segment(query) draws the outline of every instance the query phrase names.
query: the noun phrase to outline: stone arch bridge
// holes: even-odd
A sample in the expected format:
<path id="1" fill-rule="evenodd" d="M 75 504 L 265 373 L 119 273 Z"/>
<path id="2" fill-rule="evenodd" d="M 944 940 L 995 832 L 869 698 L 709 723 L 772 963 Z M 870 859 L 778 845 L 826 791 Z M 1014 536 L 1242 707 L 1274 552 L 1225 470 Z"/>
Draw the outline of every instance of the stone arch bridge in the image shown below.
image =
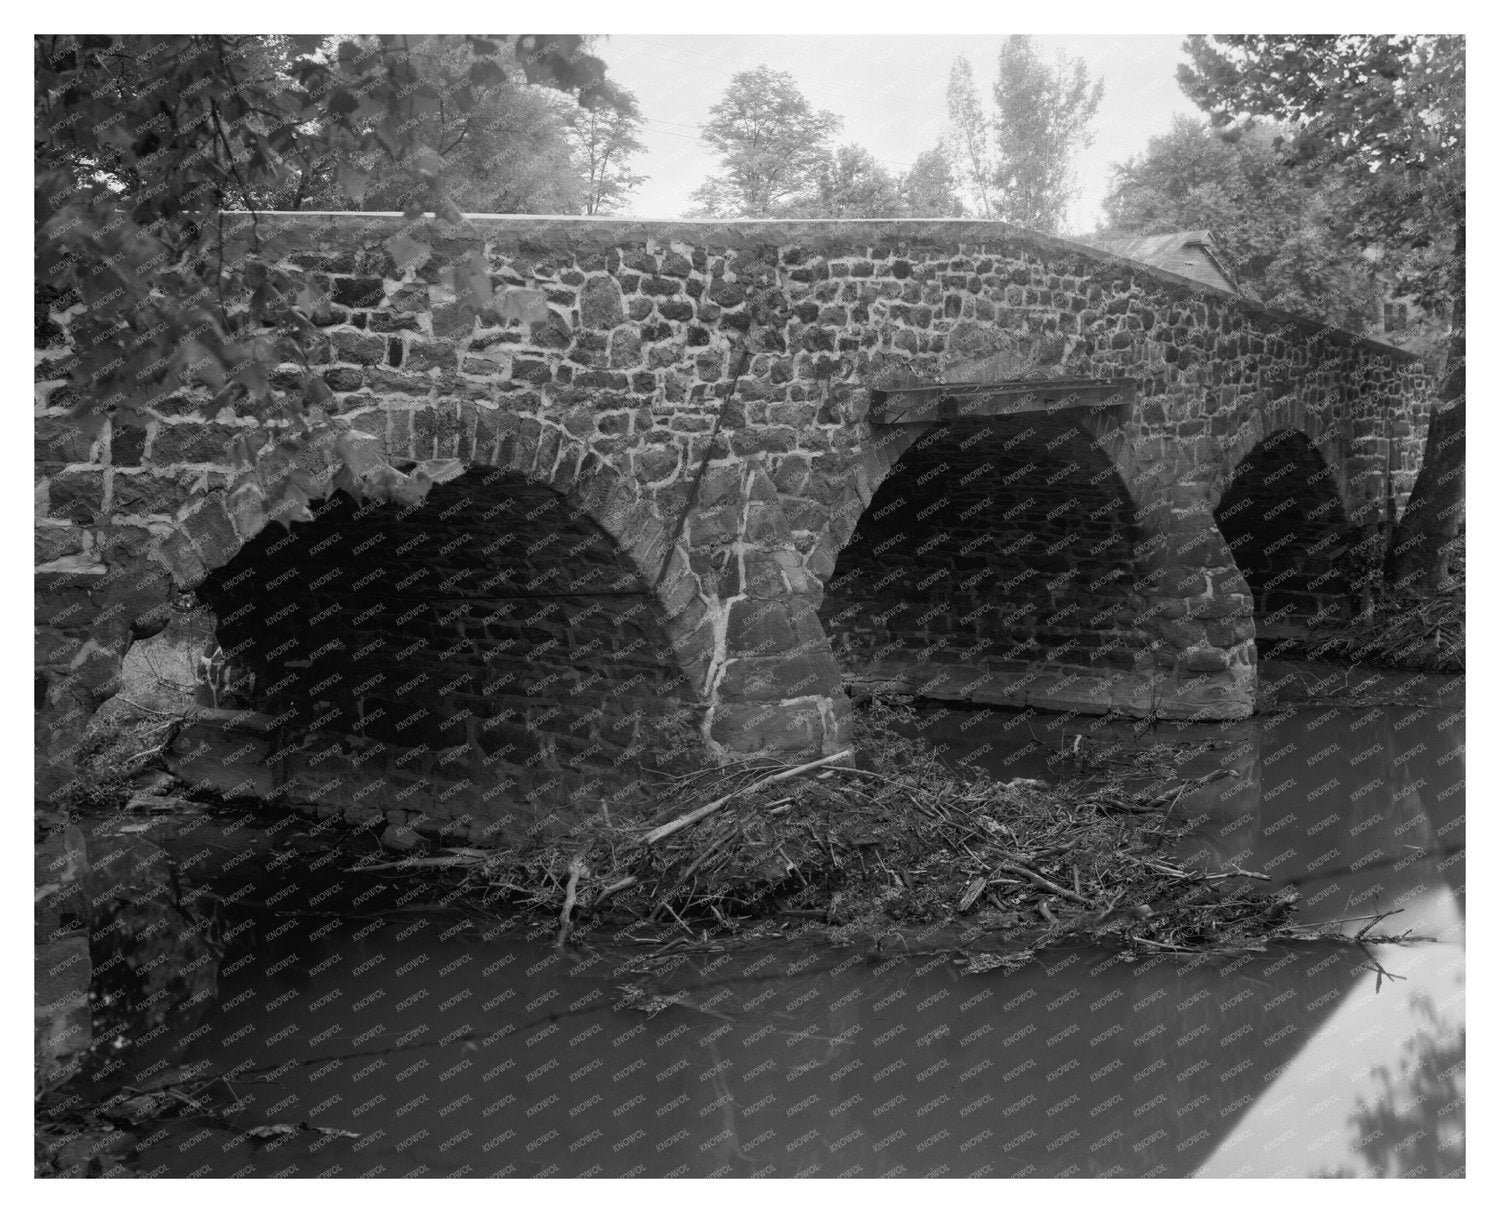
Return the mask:
<path id="1" fill-rule="evenodd" d="M 88 715 L 115 691 L 125 651 L 166 624 L 173 596 L 192 590 L 216 613 L 219 643 L 250 690 L 205 759 L 254 757 L 253 789 L 365 821 L 384 816 L 436 825 L 461 838 L 538 825 L 547 807 L 625 793 L 641 773 L 759 753 L 827 753 L 849 742 L 851 689 L 878 686 L 941 699 L 1174 718 L 1237 719 L 1253 710 L 1257 637 L 1292 635 L 1351 610 L 1419 469 L 1430 387 L 1418 362 L 1401 352 L 1091 248 L 998 224 L 955 221 L 682 223 L 478 216 L 456 225 L 379 214 L 261 215 L 320 296 L 312 359 L 335 395 L 326 405 L 361 460 L 406 470 L 444 460 L 442 480 L 419 506 L 360 504 L 337 491 L 327 443 L 298 458 L 316 500 L 312 521 L 270 526 L 257 487 L 290 469 L 263 429 L 201 412 L 207 390 L 184 389 L 158 401 L 150 424 L 86 436 L 69 422 L 67 311 L 39 315 L 37 350 L 37 707 L 43 795 L 56 792 Z M 496 290 L 530 290 L 546 311 L 525 320 L 464 306 L 448 270 L 478 253 Z M 260 452 L 248 469 L 229 457 L 239 439 Z M 276 385 L 297 390 L 290 362 Z"/>

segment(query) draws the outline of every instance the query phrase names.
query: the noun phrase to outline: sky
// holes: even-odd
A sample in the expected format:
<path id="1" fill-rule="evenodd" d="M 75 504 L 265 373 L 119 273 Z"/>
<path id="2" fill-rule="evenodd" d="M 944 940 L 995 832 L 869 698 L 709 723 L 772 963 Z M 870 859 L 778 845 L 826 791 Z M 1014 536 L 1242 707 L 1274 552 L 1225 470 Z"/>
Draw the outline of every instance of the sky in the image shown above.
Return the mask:
<path id="1" fill-rule="evenodd" d="M 716 160 L 697 134 L 735 72 L 764 64 L 790 73 L 815 108 L 832 110 L 845 120 L 837 141 L 863 144 L 892 171 L 904 171 L 921 152 L 940 141 L 946 125 L 946 88 L 951 64 L 960 53 L 969 57 L 981 95 L 987 99 L 1004 35 L 631 35 L 602 37 L 595 51 L 606 61 L 610 78 L 636 93 L 641 102 L 647 151 L 635 159 L 632 169 L 651 177 L 634 195 L 629 213 L 646 218 L 679 218 L 689 206 L 689 195 L 716 167 Z M 1176 84 L 1175 67 L 1182 58 L 1183 35 L 1033 35 L 1046 59 L 1060 51 L 1085 61 L 1093 79 L 1103 79 L 1105 87 L 1093 146 L 1079 154 L 1075 165 L 1082 191 L 1064 226 L 1074 233 L 1093 229 L 1110 182 L 1110 165 L 1144 150 L 1149 137 L 1169 130 L 1173 113 L 1198 113 Z"/>

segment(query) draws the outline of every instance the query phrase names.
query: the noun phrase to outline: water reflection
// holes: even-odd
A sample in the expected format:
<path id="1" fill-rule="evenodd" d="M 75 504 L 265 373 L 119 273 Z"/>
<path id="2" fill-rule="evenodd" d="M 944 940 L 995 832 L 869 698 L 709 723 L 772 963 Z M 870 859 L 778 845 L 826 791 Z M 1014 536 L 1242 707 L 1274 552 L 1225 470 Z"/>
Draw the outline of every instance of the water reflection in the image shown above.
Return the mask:
<path id="1" fill-rule="evenodd" d="M 296 925 L 230 962 L 213 1030 L 192 1042 L 190 1060 L 231 1078 L 231 1129 L 204 1119 L 168 1123 L 143 1152 L 143 1169 L 166 1175 L 1163 1175 L 1453 1174 L 1463 1169 L 1463 837 L 1461 719 L 1404 709 L 1302 714 L 1205 733 L 1200 787 L 1176 807 L 1193 826 L 1187 856 L 1240 864 L 1302 889 L 1308 921 L 1403 910 L 1386 928 L 1410 928 L 1438 942 L 1407 946 L 1294 946 L 1209 964 L 1176 957 L 1133 962 L 1082 950 L 1052 952 L 1013 972 L 965 973 L 941 957 L 882 960 L 791 945 L 758 952 L 683 953 L 667 973 L 639 974 L 640 949 L 598 938 L 570 956 L 428 910 Z M 619 1003 L 623 985 L 645 985 L 672 1004 L 651 1019 Z M 247 1132 L 267 1122 L 314 1127 L 268 1138 Z"/>
<path id="2" fill-rule="evenodd" d="M 1393 982 L 1378 971 L 1368 973 L 1201 1169 L 1200 1174 L 1212 1176 L 1451 1176 L 1464 1174 L 1464 958 L 1460 943 L 1419 947 L 1372 948 L 1377 965 L 1398 977 Z M 1428 929 L 1461 935 L 1457 901 L 1451 895 L 1436 893 L 1419 909 Z"/>

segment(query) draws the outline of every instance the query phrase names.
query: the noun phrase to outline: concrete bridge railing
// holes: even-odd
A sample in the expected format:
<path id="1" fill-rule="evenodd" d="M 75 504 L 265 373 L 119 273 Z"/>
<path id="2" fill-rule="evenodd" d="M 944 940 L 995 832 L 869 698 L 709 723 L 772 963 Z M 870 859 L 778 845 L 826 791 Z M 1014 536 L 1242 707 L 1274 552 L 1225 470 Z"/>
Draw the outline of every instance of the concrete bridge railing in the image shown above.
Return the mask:
<path id="1" fill-rule="evenodd" d="M 751 753 L 829 752 L 849 740 L 848 686 L 886 686 L 941 698 L 1171 717 L 1240 718 L 1253 706 L 1257 614 L 1274 630 L 1338 608 L 1358 587 L 1361 548 L 1410 494 L 1425 433 L 1428 381 L 1410 356 L 1084 247 L 995 224 L 959 222 L 677 223 L 477 216 L 456 226 L 373 214 L 262 215 L 324 294 L 313 358 L 335 395 L 328 407 L 370 456 L 393 463 L 456 459 L 464 470 L 417 508 L 358 506 L 334 491 L 331 453 L 308 453 L 304 474 L 326 499 L 312 522 L 269 526 L 254 485 L 286 468 L 266 433 L 249 422 L 205 416 L 206 387 L 164 396 L 145 428 L 108 427 L 94 440 L 69 423 L 67 312 L 54 314 L 37 357 L 37 742 L 57 787 L 88 715 L 113 692 L 128 646 L 164 625 L 172 595 L 191 589 L 215 609 L 222 645 L 253 679 L 273 788 L 368 819 L 385 814 L 443 822 L 468 835 L 535 820 L 523 806 L 603 795 L 630 771 Z M 547 318 L 523 323 L 465 308 L 445 270 L 478 251 L 496 284 L 544 291 Z M 901 421 L 881 400 L 942 400 L 944 380 L 977 406 Z M 1085 384 L 1061 408 L 1017 401 L 1017 382 Z M 261 451 L 256 467 L 236 467 L 228 452 L 239 437 Z M 276 386 L 297 390 L 289 364 Z"/>

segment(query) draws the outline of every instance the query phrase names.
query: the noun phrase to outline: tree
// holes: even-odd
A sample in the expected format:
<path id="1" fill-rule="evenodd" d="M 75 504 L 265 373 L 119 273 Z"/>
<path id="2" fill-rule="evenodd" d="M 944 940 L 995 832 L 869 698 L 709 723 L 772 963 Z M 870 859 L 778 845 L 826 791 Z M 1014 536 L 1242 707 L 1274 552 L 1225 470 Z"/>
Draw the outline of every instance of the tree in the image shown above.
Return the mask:
<path id="1" fill-rule="evenodd" d="M 484 91 L 473 107 L 464 110 L 443 101 L 420 117 L 410 132 L 419 147 L 437 152 L 444 191 L 455 208 L 468 213 L 568 213 L 582 208 L 586 183 L 572 156 L 568 130 L 576 112 L 588 113 L 559 91 L 512 77 Z M 283 204 L 289 209 L 400 211 L 426 195 L 430 185 L 422 164 L 414 157 L 396 162 L 379 147 L 360 153 L 360 132 L 333 131 L 330 151 L 308 172 L 300 174 L 294 196 Z M 412 51 L 411 62 L 420 80 L 438 80 L 462 55 L 458 48 L 441 45 Z M 361 36 L 354 43 L 373 50 L 375 39 Z"/>
<path id="2" fill-rule="evenodd" d="M 1085 62 L 1060 55 L 1051 67 L 1042 61 L 1030 36 L 1014 35 L 1005 39 L 998 61 L 998 76 L 992 88 L 994 111 L 988 114 L 980 99 L 968 60 L 959 56 L 951 71 L 947 95 L 953 156 L 983 218 L 1001 219 L 1040 232 L 1056 233 L 1078 191 L 1072 165 L 1077 151 L 1092 144 L 1091 126 L 1103 96 L 1103 81 L 1091 83 Z"/>
<path id="3" fill-rule="evenodd" d="M 185 387 L 209 391 L 212 409 L 289 423 L 285 442 L 294 457 L 315 435 L 332 433 L 321 407 L 332 393 L 305 355 L 319 298 L 305 273 L 285 266 L 285 243 L 261 229 L 257 214 L 349 137 L 360 154 L 378 152 L 413 169 L 426 187 L 405 209 L 413 217 L 428 208 L 449 219 L 462 215 L 444 189 L 442 156 L 424 137 L 434 114 L 472 112 L 494 88 L 521 79 L 576 94 L 585 106 L 621 103 L 598 58 L 585 53 L 577 35 L 397 37 L 327 43 L 324 35 L 65 36 L 34 38 L 35 270 L 39 343 L 62 340 L 56 316 L 63 317 L 71 350 L 68 390 L 76 420 L 86 429 L 144 424 L 154 406 Z M 340 486 L 360 493 L 421 495 L 424 484 L 384 468 L 367 480 L 346 467 Z M 293 466 L 266 490 L 272 516 L 305 517 L 308 494 Z M 454 285 L 476 310 L 491 304 L 488 273 L 473 258 L 454 269 Z M 273 391 L 270 371 L 288 359 L 301 363 L 300 391 Z M 339 170 L 340 187 L 357 193 L 362 171 L 353 163 Z M 247 227 L 246 248 L 226 257 L 226 232 Z M 423 76 L 416 66 L 425 52 L 440 66 L 435 76 Z M 237 453 L 249 462 L 248 442 Z"/>
<path id="4" fill-rule="evenodd" d="M 1451 330 L 1420 474 L 1387 552 L 1386 573 L 1395 585 L 1440 590 L 1455 582 L 1461 568 L 1464 524 L 1465 308 L 1465 50 L 1462 36 L 1291 35 L 1190 37 L 1185 45 L 1191 61 L 1178 67 L 1181 86 L 1218 127 L 1233 127 L 1256 115 L 1291 124 L 1293 131 L 1283 146 L 1288 160 L 1309 172 L 1337 173 L 1359 193 L 1364 207 L 1350 222 L 1349 238 L 1413 253 L 1411 286 L 1426 300 L 1451 300 Z"/>
<path id="5" fill-rule="evenodd" d="M 623 205 L 631 194 L 649 178 L 629 171 L 630 158 L 646 149 L 639 136 L 640 126 L 637 98 L 622 88 L 620 95 L 630 108 L 579 109 L 569 127 L 569 135 L 577 163 L 584 177 L 583 214 L 609 214 Z"/>
<path id="6" fill-rule="evenodd" d="M 964 215 L 964 207 L 958 193 L 958 183 L 953 164 L 947 151 L 940 145 L 921 153 L 898 183 L 902 212 L 911 216 L 928 217 L 955 217 Z"/>
<path id="7" fill-rule="evenodd" d="M 993 89 L 995 104 L 995 185 L 1000 204 L 998 217 L 1032 230 L 1056 234 L 1078 190 L 1072 166 L 1076 152 L 1092 144 L 1091 126 L 1103 96 L 1103 81 L 1090 83 L 1087 67 L 1081 59 L 1069 61 L 1060 53 L 1054 66 L 1043 64 L 1029 36 L 1016 35 L 1006 38 L 999 59 L 999 74 Z"/>
<path id="8" fill-rule="evenodd" d="M 1308 180 L 1284 163 L 1275 141 L 1284 134 L 1277 126 L 1256 123 L 1226 139 L 1201 120 L 1178 115 L 1169 133 L 1151 138 L 1145 153 L 1114 166 L 1114 180 L 1103 204 L 1106 227 L 1110 232 L 1148 234 L 1207 228 L 1215 232 L 1218 250 L 1232 270 L 1240 287 L 1265 302 L 1298 313 L 1316 316 L 1354 332 L 1366 331 L 1377 317 L 1374 304 L 1378 294 L 1374 264 L 1340 234 L 1340 218 L 1352 205 L 1348 189 L 1337 179 Z"/>
<path id="9" fill-rule="evenodd" d="M 990 194 L 994 163 L 990 142 L 990 123 L 974 83 L 972 69 L 966 57 L 958 56 L 951 69 L 947 91 L 947 105 L 949 117 L 949 141 L 952 161 L 959 166 L 959 174 L 981 218 L 993 218 Z"/>
<path id="10" fill-rule="evenodd" d="M 815 111 L 797 87 L 792 75 L 762 66 L 734 74 L 723 98 L 710 109 L 710 119 L 702 128 L 702 137 L 721 159 L 723 171 L 708 178 L 693 195 L 699 213 L 714 217 L 767 217 L 806 191 L 826 158 L 829 140 L 843 124 L 841 119 L 829 111 Z"/>
<path id="11" fill-rule="evenodd" d="M 827 155 L 813 171 L 806 191 L 785 208 L 783 213 L 789 217 L 842 219 L 847 218 L 890 218 L 901 214 L 903 209 L 897 179 L 864 146 L 846 145 Z"/>

